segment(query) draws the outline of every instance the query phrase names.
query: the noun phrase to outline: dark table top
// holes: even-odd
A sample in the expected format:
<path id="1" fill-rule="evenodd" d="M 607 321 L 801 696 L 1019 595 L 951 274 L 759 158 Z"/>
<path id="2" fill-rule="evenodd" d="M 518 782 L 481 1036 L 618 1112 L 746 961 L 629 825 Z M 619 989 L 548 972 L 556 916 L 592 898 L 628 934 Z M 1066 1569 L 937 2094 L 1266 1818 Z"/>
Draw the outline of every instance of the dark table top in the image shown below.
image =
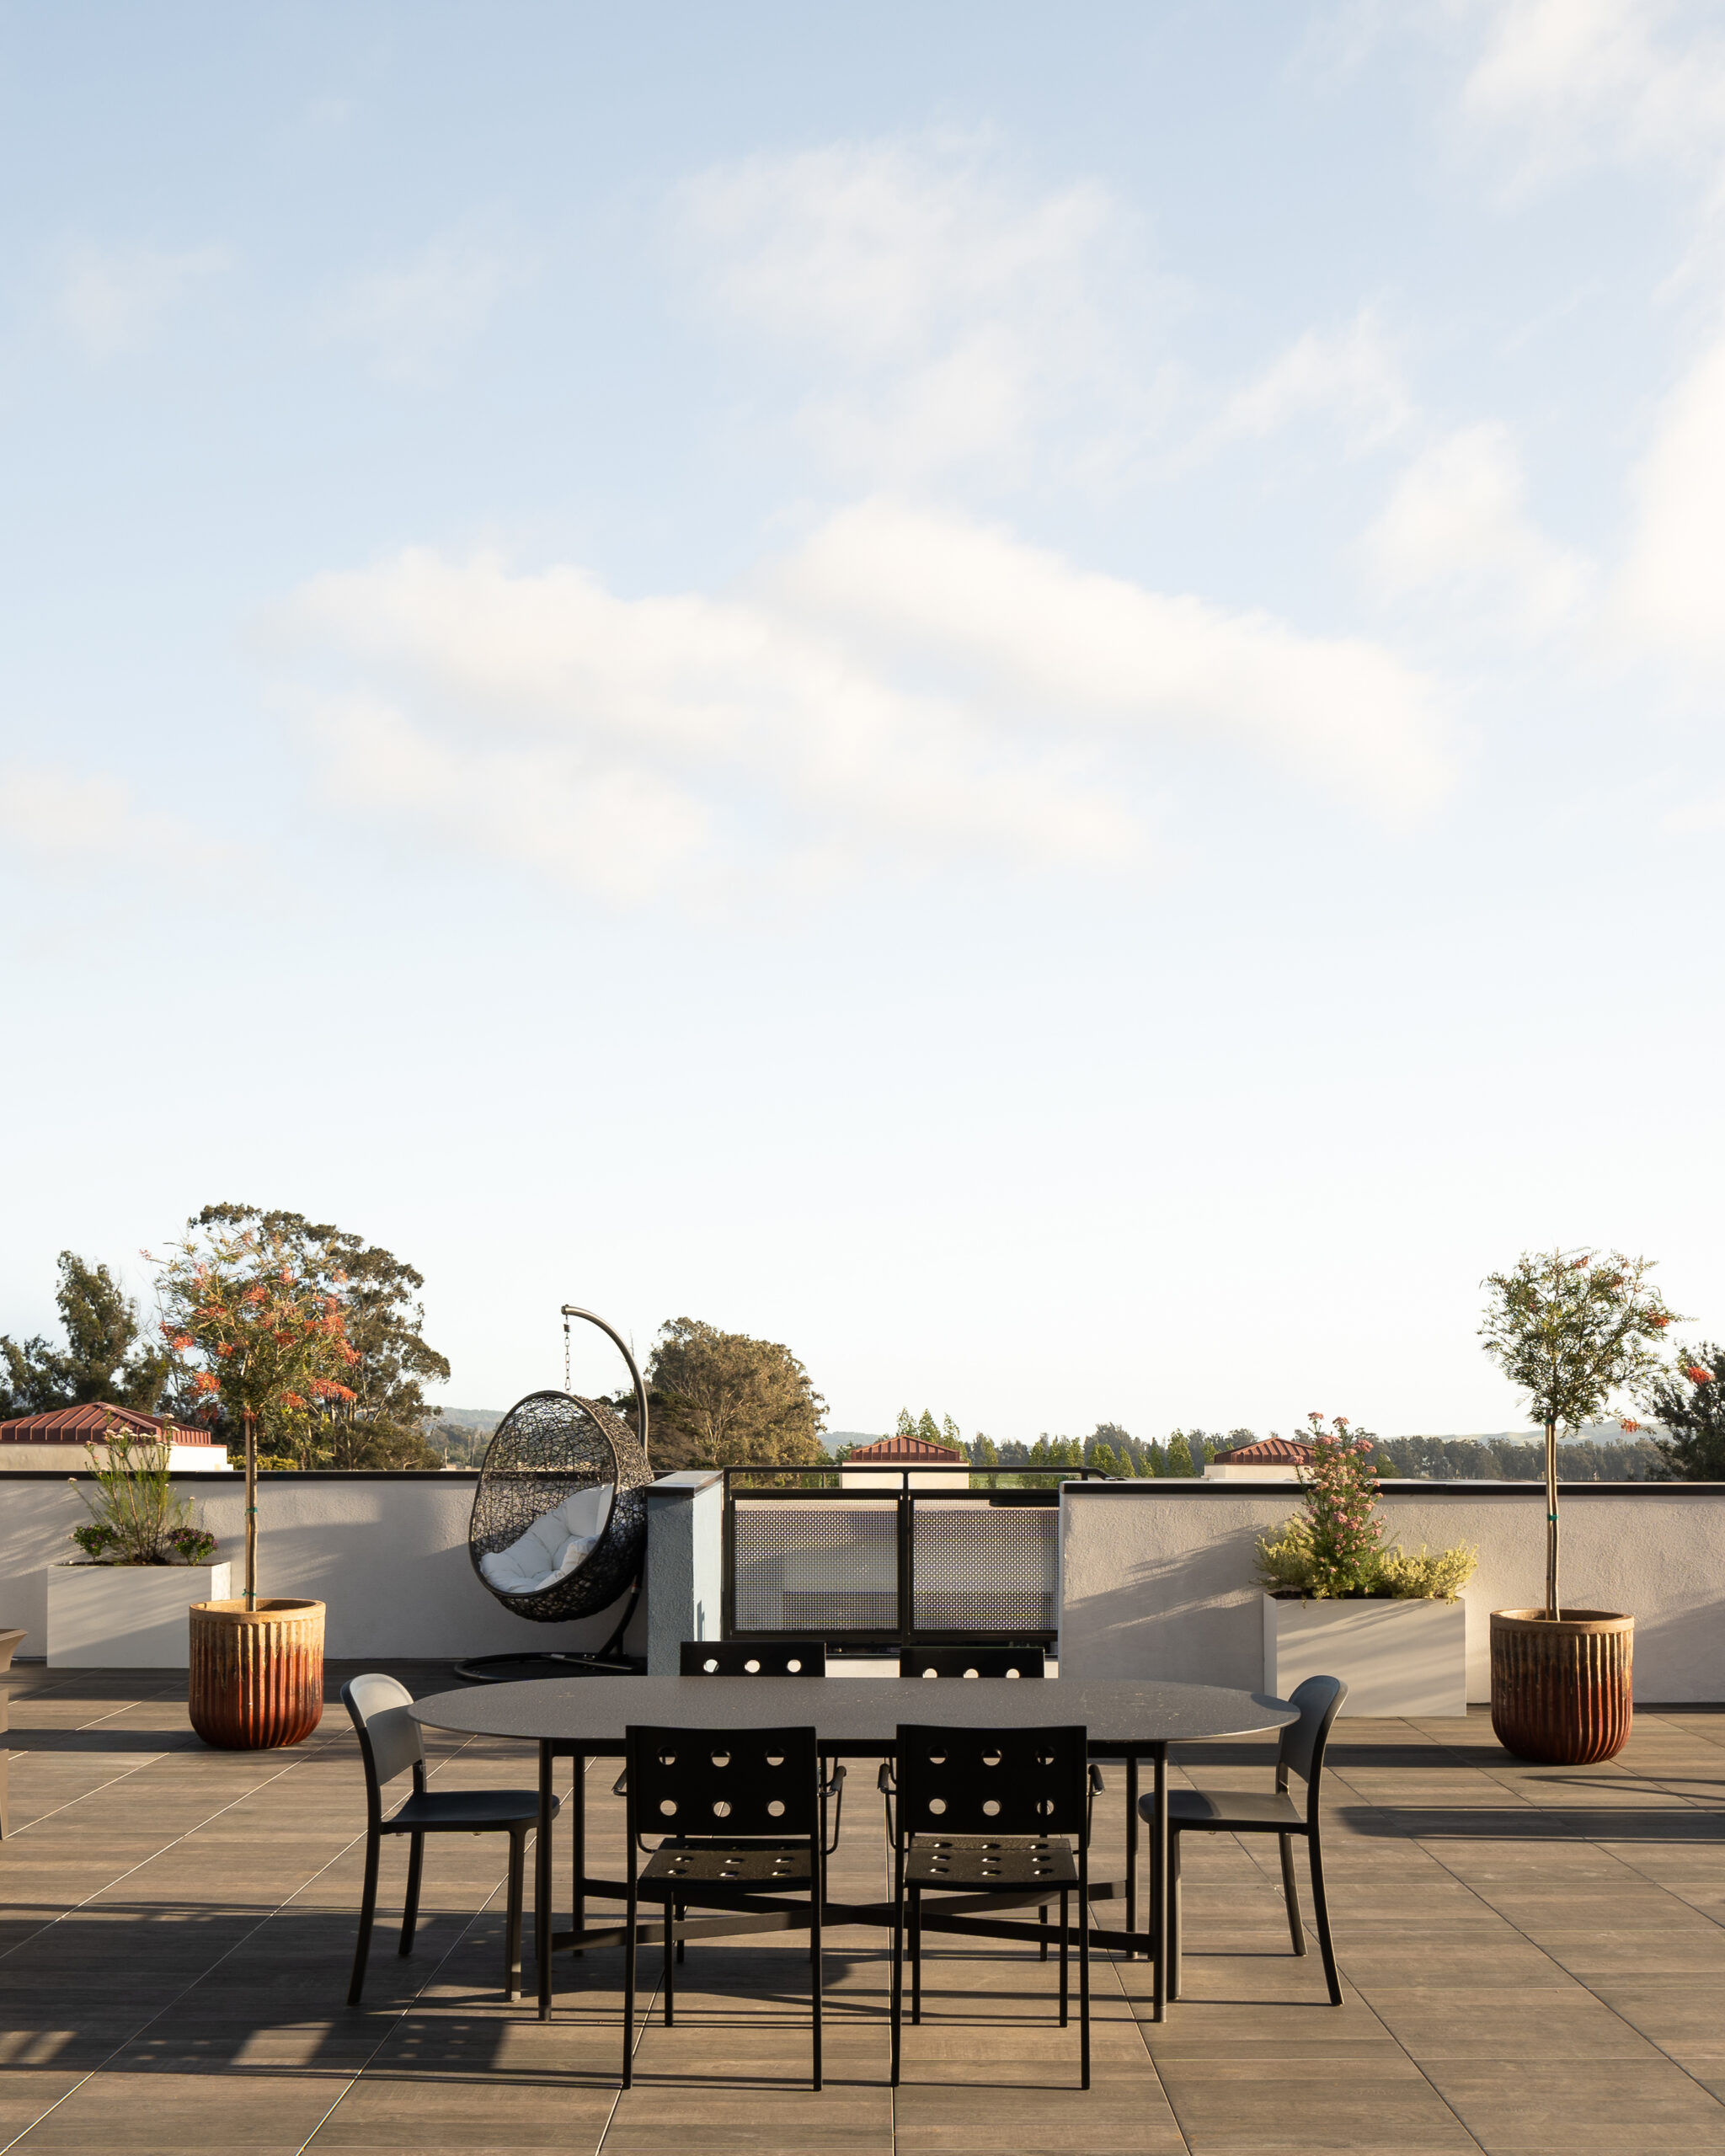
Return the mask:
<path id="1" fill-rule="evenodd" d="M 529 1680 L 441 1693 L 414 1702 L 410 1713 L 423 1725 L 463 1734 L 569 1743 L 594 1756 L 623 1756 L 627 1727 L 644 1725 L 732 1729 L 814 1725 L 828 1755 L 876 1757 L 891 1750 L 900 1722 L 987 1727 L 1083 1724 L 1097 1755 L 1127 1756 L 1162 1743 L 1276 1732 L 1298 1719 L 1295 1709 L 1263 1693 L 1164 1681 L 721 1677 L 618 1677 Z"/>

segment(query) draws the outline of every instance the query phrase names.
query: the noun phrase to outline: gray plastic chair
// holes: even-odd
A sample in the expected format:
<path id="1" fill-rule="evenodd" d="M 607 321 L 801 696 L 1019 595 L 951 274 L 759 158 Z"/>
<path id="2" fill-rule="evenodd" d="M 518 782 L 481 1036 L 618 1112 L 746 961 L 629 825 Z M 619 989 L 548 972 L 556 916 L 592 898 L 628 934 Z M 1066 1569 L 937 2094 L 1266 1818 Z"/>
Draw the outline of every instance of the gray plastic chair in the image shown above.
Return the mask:
<path id="1" fill-rule="evenodd" d="M 1177 1790 L 1169 1792 L 1169 1967 L 1167 1997 L 1180 1997 L 1181 1938 L 1180 1836 L 1193 1832 L 1278 1834 L 1284 1890 L 1294 1952 L 1302 1957 L 1307 1951 L 1295 1881 L 1292 1844 L 1297 1836 L 1306 1840 L 1320 1946 L 1332 2005 L 1344 2003 L 1332 1945 L 1322 1862 L 1320 1796 L 1324 1756 L 1331 1728 L 1348 1690 L 1345 1682 L 1330 1676 L 1314 1676 L 1301 1682 L 1289 1700 L 1300 1711 L 1300 1720 L 1281 1732 L 1274 1792 Z M 1303 1808 L 1287 1790 L 1290 1771 L 1306 1785 Z M 1154 1799 L 1148 1796 L 1140 1800 L 1140 1815 L 1154 1821 Z"/>
<path id="2" fill-rule="evenodd" d="M 404 1956 L 411 1954 L 417 1917 L 426 1833 L 506 1832 L 510 1836 L 505 1952 L 505 1996 L 512 2001 L 520 1995 L 524 1860 L 526 1835 L 538 1822 L 538 1795 L 536 1790 L 428 1790 L 420 1729 L 408 1712 L 414 1695 L 387 1673 L 364 1673 L 343 1684 L 342 1698 L 357 1733 L 366 1780 L 367 1847 L 360 1925 L 348 2004 L 360 2004 L 376 1910 L 382 1837 L 405 1833 L 410 1840 L 408 1876 L 398 1952 Z M 383 1817 L 383 1786 L 411 1769 L 413 1790 L 391 1817 Z M 561 1801 L 553 1796 L 554 1813 Z"/>

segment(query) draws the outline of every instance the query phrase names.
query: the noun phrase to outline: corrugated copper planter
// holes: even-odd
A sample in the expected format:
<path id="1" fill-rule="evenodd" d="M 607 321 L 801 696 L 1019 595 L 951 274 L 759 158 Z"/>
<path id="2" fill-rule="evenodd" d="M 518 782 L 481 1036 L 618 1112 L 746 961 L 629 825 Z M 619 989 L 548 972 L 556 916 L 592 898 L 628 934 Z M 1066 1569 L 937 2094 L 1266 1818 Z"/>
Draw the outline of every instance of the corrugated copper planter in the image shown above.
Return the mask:
<path id="1" fill-rule="evenodd" d="M 275 1748 L 300 1742 L 318 1726 L 323 1714 L 325 1605 L 320 1601 L 259 1598 L 255 1609 L 248 1612 L 243 1598 L 191 1604 L 189 1713 L 194 1729 L 211 1747 L 236 1749 Z"/>
<path id="2" fill-rule="evenodd" d="M 1632 1728 L 1633 1617 L 1611 1613 L 1576 1609 L 1553 1621 L 1537 1610 L 1498 1610 L 1491 1614 L 1491 1706 L 1493 1731 L 1507 1750 L 1524 1759 L 1544 1764 L 1581 1765 L 1610 1758 L 1623 1748 Z"/>

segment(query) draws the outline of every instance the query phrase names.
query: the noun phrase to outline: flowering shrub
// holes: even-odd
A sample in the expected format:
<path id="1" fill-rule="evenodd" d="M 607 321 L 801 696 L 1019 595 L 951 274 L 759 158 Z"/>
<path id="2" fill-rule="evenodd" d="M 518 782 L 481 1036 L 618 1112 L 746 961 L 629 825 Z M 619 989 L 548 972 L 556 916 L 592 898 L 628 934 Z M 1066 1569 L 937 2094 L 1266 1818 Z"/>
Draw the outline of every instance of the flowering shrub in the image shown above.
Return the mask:
<path id="1" fill-rule="evenodd" d="M 1464 1547 L 1434 1553 L 1423 1547 L 1417 1556 L 1383 1545 L 1373 1439 L 1365 1433 L 1354 1433 L 1346 1417 L 1336 1417 L 1329 1433 L 1316 1412 L 1307 1417 L 1313 1459 L 1299 1474 L 1305 1509 L 1285 1522 L 1279 1534 L 1260 1538 L 1258 1545 L 1260 1579 L 1269 1592 L 1315 1598 L 1453 1598 L 1477 1565 L 1477 1553 Z"/>

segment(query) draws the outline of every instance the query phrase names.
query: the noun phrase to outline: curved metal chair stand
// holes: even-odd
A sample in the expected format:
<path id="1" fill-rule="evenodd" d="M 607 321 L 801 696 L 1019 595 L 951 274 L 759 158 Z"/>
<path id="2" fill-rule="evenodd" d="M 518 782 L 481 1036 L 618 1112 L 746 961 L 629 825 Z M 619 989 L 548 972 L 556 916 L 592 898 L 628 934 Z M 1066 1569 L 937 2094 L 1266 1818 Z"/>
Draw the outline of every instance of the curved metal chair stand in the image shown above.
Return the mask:
<path id="1" fill-rule="evenodd" d="M 404 1957 L 412 1952 L 418 1913 L 425 1836 L 429 1833 L 507 1833 L 510 1838 L 505 1935 L 505 1996 L 513 2001 L 520 1993 L 524 1861 L 526 1837 L 538 1824 L 537 1790 L 428 1790 L 419 1726 L 407 1712 L 414 1695 L 398 1681 L 383 1673 L 367 1673 L 344 1683 L 341 1695 L 358 1737 L 366 1782 L 367 1841 L 360 1915 L 348 2004 L 360 2003 L 376 1909 L 382 1838 L 393 1833 L 409 1836 L 409 1855 L 398 1951 Z M 388 1818 L 383 1817 L 383 1786 L 411 1769 L 412 1791 Z M 553 1814 L 561 1803 L 553 1796 Z"/>
<path id="2" fill-rule="evenodd" d="M 1180 1843 L 1184 1833 L 1276 1833 L 1279 1838 L 1282 1881 L 1294 1953 L 1303 1957 L 1307 1951 L 1296 1887 L 1292 1844 L 1297 1836 L 1307 1843 L 1316 1927 L 1331 2004 L 1344 2003 L 1332 1938 L 1322 1858 L 1320 1798 L 1325 1753 L 1332 1727 L 1348 1690 L 1344 1680 L 1317 1674 L 1304 1680 L 1290 1695 L 1290 1704 L 1300 1710 L 1300 1721 L 1283 1730 L 1279 1745 L 1274 1792 L 1176 1790 L 1169 1796 L 1168 1999 L 1180 1998 L 1181 1945 Z M 1303 1805 L 1288 1792 L 1290 1769 L 1306 1785 Z M 1139 1802 L 1140 1815 L 1153 1820 L 1153 1800 L 1146 1796 Z"/>
<path id="3" fill-rule="evenodd" d="M 627 1343 L 611 1326 L 590 1310 L 563 1307 L 566 1345 L 570 1318 L 581 1318 L 606 1333 L 623 1356 L 633 1385 L 638 1436 L 604 1402 L 563 1390 L 531 1393 L 512 1406 L 496 1428 L 482 1465 L 469 1524 L 469 1558 L 480 1584 L 510 1612 L 535 1623 L 559 1624 L 597 1614 L 628 1597 L 620 1618 L 603 1646 L 593 1651 L 522 1651 L 471 1657 L 455 1665 L 458 1674 L 471 1681 L 502 1682 L 518 1675 L 636 1673 L 644 1665 L 622 1652 L 622 1641 L 641 1593 L 646 1540 L 646 1488 L 654 1478 L 647 1457 L 648 1405 L 645 1383 Z M 503 1560 L 568 1502 L 609 1493 L 593 1546 L 569 1568 L 531 1588 L 511 1584 Z"/>

